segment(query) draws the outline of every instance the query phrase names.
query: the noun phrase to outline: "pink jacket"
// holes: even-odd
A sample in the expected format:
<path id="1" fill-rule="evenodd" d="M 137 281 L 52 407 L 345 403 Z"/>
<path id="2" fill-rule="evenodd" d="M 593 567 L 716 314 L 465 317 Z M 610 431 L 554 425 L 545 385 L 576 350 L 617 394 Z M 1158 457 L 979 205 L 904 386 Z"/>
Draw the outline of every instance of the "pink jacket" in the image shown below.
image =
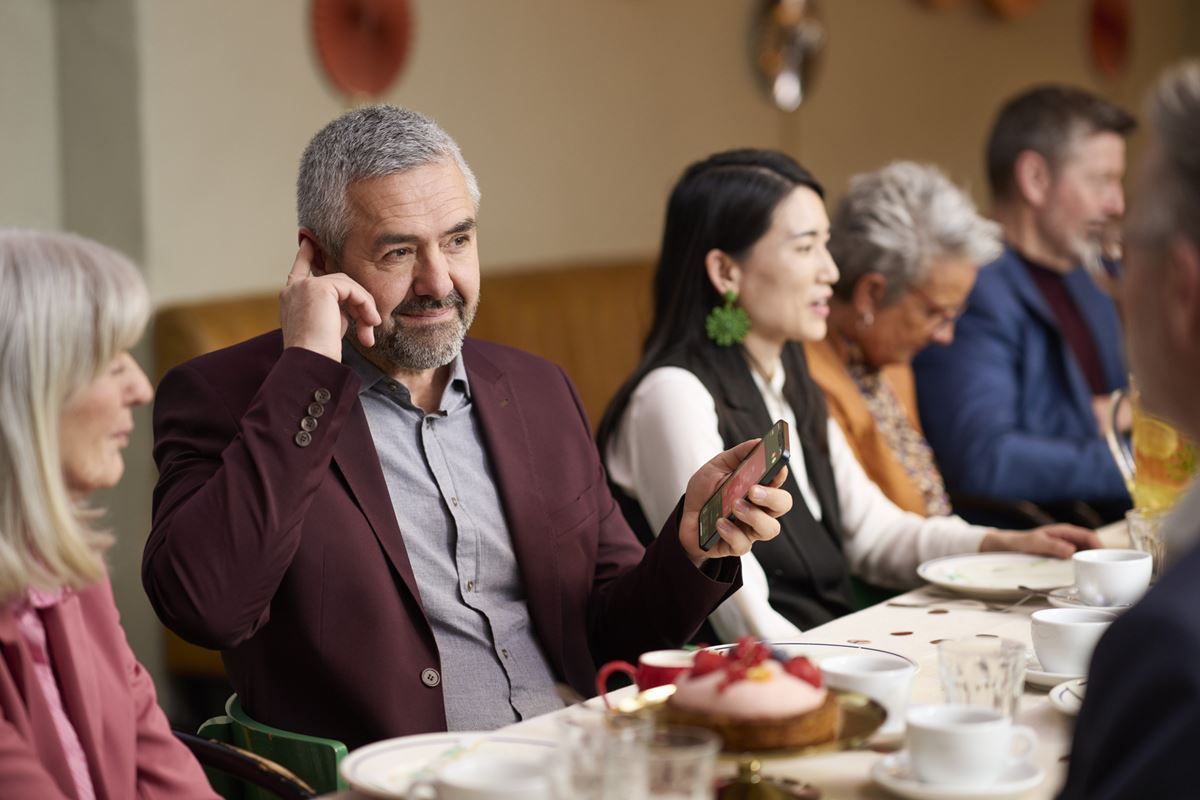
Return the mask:
<path id="1" fill-rule="evenodd" d="M 108 580 L 83 591 L 66 594 L 62 602 L 42 612 L 46 636 L 66 712 L 76 730 L 88 762 L 97 800 L 123 800 L 127 798 L 216 798 L 195 758 L 172 736 L 167 719 L 157 704 L 153 681 L 131 652 L 120 624 Z M 0 609 L 0 796 L 18 798 L 76 798 L 75 789 L 48 704 L 37 681 L 30 654 L 19 632 L 11 604 Z"/>

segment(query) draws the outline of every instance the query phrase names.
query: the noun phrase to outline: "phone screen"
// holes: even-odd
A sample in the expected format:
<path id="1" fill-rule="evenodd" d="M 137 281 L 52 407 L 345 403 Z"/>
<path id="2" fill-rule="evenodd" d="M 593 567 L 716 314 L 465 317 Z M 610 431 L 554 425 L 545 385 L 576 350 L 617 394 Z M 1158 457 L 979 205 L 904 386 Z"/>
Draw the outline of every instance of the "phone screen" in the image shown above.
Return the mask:
<path id="1" fill-rule="evenodd" d="M 761 441 L 723 485 L 721 492 L 721 516 L 728 517 L 732 515 L 735 502 L 739 499 L 746 496 L 750 488 L 755 485 L 766 470 L 766 449 Z"/>
<path id="2" fill-rule="evenodd" d="M 732 518 L 734 506 L 739 499 L 744 498 L 754 484 L 769 482 L 789 459 L 787 424 L 780 419 L 704 505 L 699 513 L 699 545 L 704 550 L 708 550 L 719 535 L 715 525 L 720 518 Z"/>

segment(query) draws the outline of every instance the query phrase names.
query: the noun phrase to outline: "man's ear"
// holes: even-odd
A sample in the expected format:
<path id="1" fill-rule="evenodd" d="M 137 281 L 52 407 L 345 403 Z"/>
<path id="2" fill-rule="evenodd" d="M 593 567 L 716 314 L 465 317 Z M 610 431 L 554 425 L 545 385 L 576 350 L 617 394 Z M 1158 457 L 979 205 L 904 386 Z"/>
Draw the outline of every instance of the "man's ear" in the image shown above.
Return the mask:
<path id="1" fill-rule="evenodd" d="M 723 296 L 730 290 L 740 294 L 741 267 L 722 250 L 714 248 L 705 255 L 705 269 L 711 283 L 719 294 Z"/>
<path id="2" fill-rule="evenodd" d="M 305 240 L 309 241 L 312 246 L 314 254 L 312 264 L 312 274 L 315 276 L 321 276 L 333 271 L 327 261 L 325 250 L 316 236 L 311 230 L 305 227 L 298 228 L 298 244 L 302 244 Z"/>
<path id="3" fill-rule="evenodd" d="M 1052 181 L 1052 176 L 1049 163 L 1042 155 L 1032 150 L 1025 150 L 1020 153 L 1014 163 L 1013 171 L 1016 190 L 1024 201 L 1035 208 L 1041 208 L 1046 203 Z"/>

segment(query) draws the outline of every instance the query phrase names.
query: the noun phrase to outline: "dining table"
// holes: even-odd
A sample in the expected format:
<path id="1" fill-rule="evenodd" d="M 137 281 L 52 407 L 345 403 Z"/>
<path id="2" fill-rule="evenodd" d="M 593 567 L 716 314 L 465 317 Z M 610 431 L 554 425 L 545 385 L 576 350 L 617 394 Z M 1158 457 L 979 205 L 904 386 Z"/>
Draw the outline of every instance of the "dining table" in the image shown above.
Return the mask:
<path id="1" fill-rule="evenodd" d="M 940 640 L 970 637 L 1000 637 L 1021 642 L 1032 652 L 1031 617 L 1035 611 L 1051 606 L 1045 596 L 1025 594 L 1021 602 L 985 600 L 949 591 L 944 587 L 924 585 L 806 631 L 797 642 L 852 645 L 885 650 L 910 658 L 918 667 L 911 690 L 910 705 L 945 703 L 940 685 L 937 644 Z M 871 778 L 872 767 L 903 742 L 878 738 L 856 748 L 824 754 L 764 759 L 761 772 L 765 777 L 789 779 L 817 787 L 823 800 L 884 800 L 897 797 Z M 1032 800 L 1056 797 L 1065 780 L 1071 746 L 1074 718 L 1051 702 L 1046 689 L 1026 684 L 1013 722 L 1033 728 L 1039 743 L 1029 758 L 1044 772 L 1044 780 L 1020 796 Z M 500 733 L 550 740 L 558 738 L 561 712 L 553 712 L 501 728 Z M 1125 526 L 1122 522 L 1097 531 L 1105 547 L 1129 547 Z M 731 778 L 736 772 L 736 763 L 721 761 L 717 773 Z M 340 800 L 358 800 L 363 797 L 352 790 L 326 796 Z M 633 686 L 617 691 L 631 693 Z M 599 697 L 587 702 L 599 703 Z"/>

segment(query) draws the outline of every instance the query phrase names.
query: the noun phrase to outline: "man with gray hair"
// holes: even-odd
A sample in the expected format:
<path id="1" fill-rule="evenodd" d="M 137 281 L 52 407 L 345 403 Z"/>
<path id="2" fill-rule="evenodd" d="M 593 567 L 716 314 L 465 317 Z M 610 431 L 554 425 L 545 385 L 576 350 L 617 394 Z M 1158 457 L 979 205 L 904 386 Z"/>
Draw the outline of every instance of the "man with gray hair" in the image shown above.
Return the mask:
<path id="1" fill-rule="evenodd" d="M 1200 487 L 1192 486 L 1165 523 L 1168 542 L 1177 549 L 1159 580 L 1133 608 L 1112 623 L 1096 648 L 1070 754 L 1068 779 L 1059 800 L 1093 800 L 1195 797 L 1200 780 L 1200 765 L 1194 755 L 1200 736 L 1200 568 Z M 1145 409 L 1176 424 L 1184 433 L 1200 440 L 1200 218 L 1200 61 L 1189 61 L 1168 71 L 1157 83 L 1149 102 L 1150 143 L 1134 184 L 1134 200 L 1126 227 L 1126 260 L 1120 290 L 1130 360 Z"/>
<path id="2" fill-rule="evenodd" d="M 1072 521 L 1088 521 L 1068 515 L 1078 500 L 1092 505 L 1104 517 L 1118 517 L 1128 506 L 1128 492 L 1104 441 L 1109 393 L 1127 383 L 1115 305 L 1087 273 L 1105 270 L 1102 251 L 1125 208 L 1121 183 L 1125 165 L 1125 138 L 1136 125 L 1130 114 L 1079 88 L 1052 85 L 1033 88 L 1008 101 L 997 116 L 986 150 L 994 216 L 1003 228 L 1006 252 L 981 270 L 951 345 L 927 348 L 914 362 L 921 421 L 951 492 L 994 498 L 1031 500 Z"/>
<path id="3" fill-rule="evenodd" d="M 660 537 L 643 552 L 609 492 L 581 404 L 561 368 L 510 348 L 465 338 L 479 300 L 476 181 L 451 138 L 433 122 L 409 110 L 377 105 L 349 112 L 320 131 L 305 150 L 298 181 L 299 251 L 280 297 L 281 330 L 188 362 L 164 377 L 155 408 L 155 458 L 161 471 L 143 566 L 143 583 L 163 623 L 190 641 L 222 650 L 229 677 L 249 714 L 271 725 L 357 744 L 426 731 L 490 729 L 560 707 L 556 682 L 591 695 L 597 663 L 682 644 L 738 582 L 737 556 L 776 534 L 791 497 L 776 487 L 756 487 L 734 521 L 720 523 L 720 542 L 707 552 L 698 547 L 698 510 L 750 449 L 752 442 L 720 454 L 698 471 Z"/>

